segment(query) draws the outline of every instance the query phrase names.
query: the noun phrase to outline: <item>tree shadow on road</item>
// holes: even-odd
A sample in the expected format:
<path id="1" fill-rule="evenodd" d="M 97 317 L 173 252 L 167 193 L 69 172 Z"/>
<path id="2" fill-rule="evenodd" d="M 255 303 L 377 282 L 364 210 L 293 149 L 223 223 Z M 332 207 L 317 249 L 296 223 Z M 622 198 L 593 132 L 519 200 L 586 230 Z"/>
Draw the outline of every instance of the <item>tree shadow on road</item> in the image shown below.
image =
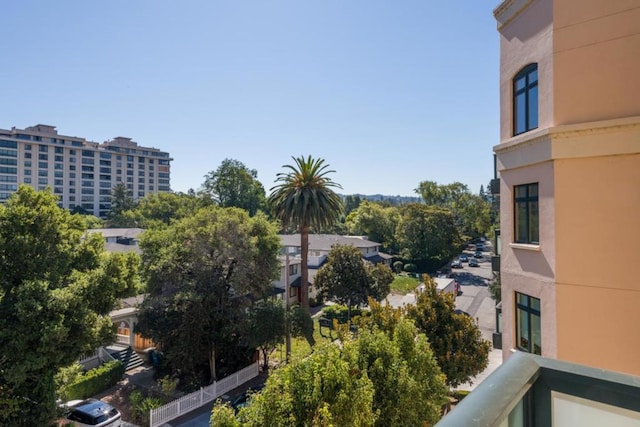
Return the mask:
<path id="1" fill-rule="evenodd" d="M 488 279 L 481 277 L 476 275 L 471 272 L 461 271 L 457 271 L 452 275 L 460 285 L 484 286 L 488 286 Z"/>

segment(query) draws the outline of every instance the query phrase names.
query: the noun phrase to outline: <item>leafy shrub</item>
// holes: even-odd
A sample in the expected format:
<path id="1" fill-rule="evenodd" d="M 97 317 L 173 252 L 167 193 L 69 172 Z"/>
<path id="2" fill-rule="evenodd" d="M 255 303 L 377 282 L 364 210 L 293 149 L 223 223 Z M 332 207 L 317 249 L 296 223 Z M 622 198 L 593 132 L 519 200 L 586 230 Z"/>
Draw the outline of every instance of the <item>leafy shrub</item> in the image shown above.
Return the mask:
<path id="1" fill-rule="evenodd" d="M 73 383 L 68 385 L 66 389 L 67 396 L 67 400 L 82 399 L 95 395 L 107 389 L 115 384 L 122 379 L 125 371 L 125 367 L 123 363 L 119 361 L 111 361 L 101 366 L 91 370 L 81 376 Z"/>
<path id="2" fill-rule="evenodd" d="M 404 264 L 404 271 L 409 272 L 414 272 L 418 269 L 417 268 L 416 264 L 410 263 L 406 263 L 408 264 Z"/>
<path id="3" fill-rule="evenodd" d="M 80 380 L 83 375 L 84 368 L 80 363 L 76 362 L 69 366 L 62 368 L 56 373 L 55 378 L 56 391 L 58 398 L 64 401 L 71 400 L 68 394 L 68 390 L 70 386 Z"/>
<path id="4" fill-rule="evenodd" d="M 393 264 L 393 268 L 394 272 L 399 273 L 403 270 L 404 266 L 403 262 L 401 261 L 395 261 Z"/>
<path id="5" fill-rule="evenodd" d="M 215 404 L 212 410 L 210 418 L 210 427 L 240 427 L 240 422 L 236 417 L 234 411 L 228 403 L 222 403 L 220 399 L 218 399 Z"/>
<path id="6" fill-rule="evenodd" d="M 328 318 L 330 320 L 336 319 L 341 324 L 347 323 L 349 316 L 349 311 L 347 306 L 341 305 L 331 305 L 323 310 L 324 317 Z M 351 310 L 351 318 L 361 315 L 361 309 L 352 307 Z"/>
<path id="7" fill-rule="evenodd" d="M 164 378 L 158 380 L 158 381 L 162 394 L 166 396 L 172 396 L 175 391 L 179 381 L 176 377 L 165 376 Z"/>
<path id="8" fill-rule="evenodd" d="M 311 297 L 309 299 L 309 303 L 311 307 L 317 307 L 322 305 L 323 303 L 323 298 L 319 293 L 315 298 Z"/>
<path id="9" fill-rule="evenodd" d="M 152 396 L 145 396 L 141 390 L 135 389 L 129 394 L 129 401 L 132 411 L 133 421 L 142 426 L 149 426 L 149 412 L 153 409 L 155 409 L 163 405 L 164 401 L 160 397 Z"/>

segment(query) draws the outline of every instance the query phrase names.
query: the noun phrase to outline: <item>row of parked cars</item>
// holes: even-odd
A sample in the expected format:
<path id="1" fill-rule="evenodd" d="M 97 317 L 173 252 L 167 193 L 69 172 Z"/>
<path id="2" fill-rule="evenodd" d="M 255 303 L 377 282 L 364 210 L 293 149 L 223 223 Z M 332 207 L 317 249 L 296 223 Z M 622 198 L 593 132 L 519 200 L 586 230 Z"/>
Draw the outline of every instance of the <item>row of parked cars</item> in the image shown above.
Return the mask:
<path id="1" fill-rule="evenodd" d="M 471 267 L 479 267 L 478 259 L 483 259 L 483 252 L 484 248 L 482 244 L 478 244 L 472 258 L 465 254 L 461 254 L 457 259 L 453 260 L 451 264 L 451 268 L 463 268 L 463 263 L 467 263 Z"/>

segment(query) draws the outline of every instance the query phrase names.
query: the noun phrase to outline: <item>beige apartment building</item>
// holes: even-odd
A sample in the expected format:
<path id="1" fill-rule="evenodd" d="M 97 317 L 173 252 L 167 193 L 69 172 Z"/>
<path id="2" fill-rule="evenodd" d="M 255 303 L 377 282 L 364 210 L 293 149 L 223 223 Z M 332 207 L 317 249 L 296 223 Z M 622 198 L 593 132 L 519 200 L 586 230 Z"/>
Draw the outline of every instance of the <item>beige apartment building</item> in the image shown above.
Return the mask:
<path id="1" fill-rule="evenodd" d="M 4 202 L 17 188 L 19 184 L 27 184 L 38 190 L 42 190 L 48 187 L 59 197 L 59 206 L 69 209 L 81 208 L 91 214 L 104 218 L 111 209 L 111 195 L 113 187 L 120 183 L 124 184 L 135 200 L 154 193 L 170 191 L 170 154 L 153 148 L 139 146 L 129 138 L 117 137 L 112 140 L 101 143 L 92 142 L 80 137 L 60 135 L 54 126 L 40 124 L 22 129 L 0 130 L 0 202 Z"/>
<path id="2" fill-rule="evenodd" d="M 500 179 L 502 318 L 502 346 L 504 360 L 517 350 L 604 369 L 640 375 L 640 202 L 640 0 L 505 0 L 494 11 L 500 37 L 500 144 L 494 147 Z"/>

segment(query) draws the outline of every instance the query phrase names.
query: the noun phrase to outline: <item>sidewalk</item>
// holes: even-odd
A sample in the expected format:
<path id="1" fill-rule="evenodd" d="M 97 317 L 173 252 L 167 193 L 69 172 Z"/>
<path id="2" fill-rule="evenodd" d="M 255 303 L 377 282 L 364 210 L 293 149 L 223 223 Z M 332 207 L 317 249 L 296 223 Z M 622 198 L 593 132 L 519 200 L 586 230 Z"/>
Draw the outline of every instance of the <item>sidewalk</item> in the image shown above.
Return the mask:
<path id="1" fill-rule="evenodd" d="M 216 400 L 208 403 L 200 408 L 162 425 L 161 427 L 209 427 L 210 416 L 212 409 L 216 402 Z M 219 398 L 224 402 L 231 401 L 249 389 L 255 387 L 260 384 L 262 384 L 266 381 L 267 375 L 262 372 L 259 376 L 254 378 Z"/>

